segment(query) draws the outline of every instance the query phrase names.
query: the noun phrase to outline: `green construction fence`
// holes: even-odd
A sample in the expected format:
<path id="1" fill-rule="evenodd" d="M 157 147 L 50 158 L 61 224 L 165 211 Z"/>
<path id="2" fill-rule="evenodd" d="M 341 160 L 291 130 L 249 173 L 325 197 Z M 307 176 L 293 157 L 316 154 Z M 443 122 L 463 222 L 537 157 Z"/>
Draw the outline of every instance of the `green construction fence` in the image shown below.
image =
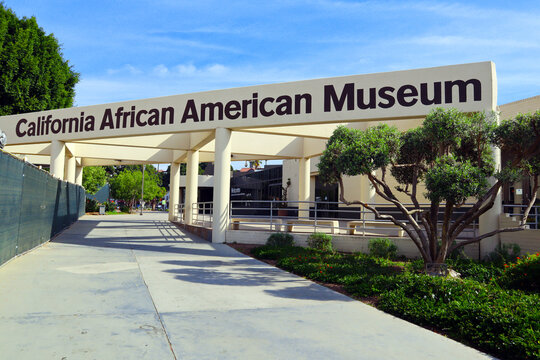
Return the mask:
<path id="1" fill-rule="evenodd" d="M 0 151 L 0 265 L 12 258 L 33 248 L 47 241 L 77 220 L 85 212 L 85 192 L 84 187 L 53 178 L 50 174 L 1 150 Z"/>

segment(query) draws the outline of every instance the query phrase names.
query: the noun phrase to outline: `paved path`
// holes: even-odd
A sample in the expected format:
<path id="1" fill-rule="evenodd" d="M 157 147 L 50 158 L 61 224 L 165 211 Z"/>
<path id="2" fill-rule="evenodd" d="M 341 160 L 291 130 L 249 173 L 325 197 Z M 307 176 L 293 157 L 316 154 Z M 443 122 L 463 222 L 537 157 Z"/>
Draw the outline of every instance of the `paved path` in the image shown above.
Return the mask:
<path id="1" fill-rule="evenodd" d="M 181 231 L 166 221 L 166 214 L 146 213 L 142 216 L 86 216 L 51 242 L 17 259 L 0 268 L 0 359 L 158 359 L 326 359 L 490 359 L 486 355 L 384 313 L 313 283 L 247 257 L 224 245 L 211 244 Z"/>

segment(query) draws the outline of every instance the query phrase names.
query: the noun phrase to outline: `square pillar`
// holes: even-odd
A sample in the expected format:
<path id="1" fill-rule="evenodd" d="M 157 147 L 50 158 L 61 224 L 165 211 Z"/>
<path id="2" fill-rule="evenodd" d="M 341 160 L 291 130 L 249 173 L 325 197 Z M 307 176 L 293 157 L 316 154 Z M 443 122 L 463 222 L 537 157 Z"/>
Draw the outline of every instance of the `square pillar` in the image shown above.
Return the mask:
<path id="1" fill-rule="evenodd" d="M 64 142 L 56 140 L 51 141 L 50 167 L 50 174 L 55 177 L 59 179 L 64 180 L 65 158 L 65 152 L 66 150 Z"/>
<path id="2" fill-rule="evenodd" d="M 80 159 L 75 159 L 79 161 L 77 162 L 82 164 L 80 165 L 76 165 L 75 172 L 75 183 L 78 185 L 82 186 L 83 180 L 83 172 L 82 159 L 78 158 Z"/>
<path id="3" fill-rule="evenodd" d="M 65 167 L 65 175 L 64 179 L 69 182 L 74 183 L 75 183 L 76 179 L 76 158 L 73 156 L 68 156 L 70 155 L 66 156 Z"/>
<path id="4" fill-rule="evenodd" d="M 214 182 L 213 226 L 212 237 L 212 243 L 224 243 L 226 233 L 229 223 L 229 210 L 230 188 L 231 142 L 231 130 L 224 128 L 217 128 L 215 134 L 215 159 Z"/>

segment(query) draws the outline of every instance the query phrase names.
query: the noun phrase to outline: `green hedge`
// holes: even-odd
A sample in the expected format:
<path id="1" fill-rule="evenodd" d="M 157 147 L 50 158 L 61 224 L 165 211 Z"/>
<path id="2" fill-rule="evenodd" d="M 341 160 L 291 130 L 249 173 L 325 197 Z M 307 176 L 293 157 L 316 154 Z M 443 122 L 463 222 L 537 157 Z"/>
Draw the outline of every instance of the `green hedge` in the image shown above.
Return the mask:
<path id="1" fill-rule="evenodd" d="M 433 326 L 445 331 L 449 336 L 507 359 L 540 359 L 540 297 L 536 294 L 526 295 L 519 291 L 507 290 L 467 280 L 451 280 L 423 275 L 406 275 L 397 288 L 382 293 L 377 308 L 420 325 Z"/>
<path id="2" fill-rule="evenodd" d="M 280 248 L 265 246 L 252 250 L 255 257 L 277 259 L 277 266 L 312 280 L 343 285 L 350 294 L 357 297 L 378 297 L 377 308 L 417 324 L 438 330 L 457 340 L 505 359 L 540 359 L 540 296 L 531 290 L 536 283 L 540 253 L 519 260 L 514 264 L 507 264 L 506 269 L 493 263 L 481 263 L 469 260 L 451 260 L 448 264 L 462 274 L 463 280 L 429 276 L 417 273 L 422 267 L 422 261 L 397 262 L 364 254 L 343 254 L 296 247 Z M 519 286 L 527 288 L 529 293 L 504 287 L 517 287 L 515 279 L 519 279 Z M 522 282 L 526 273 L 528 281 Z"/>

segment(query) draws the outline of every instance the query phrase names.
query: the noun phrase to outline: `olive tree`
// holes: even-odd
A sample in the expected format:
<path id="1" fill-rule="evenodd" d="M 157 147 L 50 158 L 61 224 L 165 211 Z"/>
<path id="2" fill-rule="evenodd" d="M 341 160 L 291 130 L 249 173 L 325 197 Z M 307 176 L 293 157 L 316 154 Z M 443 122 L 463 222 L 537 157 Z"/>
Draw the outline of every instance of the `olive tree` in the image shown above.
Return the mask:
<path id="1" fill-rule="evenodd" d="M 525 176 L 533 176 L 533 194 L 537 193 L 540 168 L 540 111 L 533 114 L 522 115 L 497 125 L 492 114 L 478 113 L 466 114 L 453 109 L 444 110 L 438 107 L 427 115 L 422 126 L 401 133 L 394 127 L 382 124 L 362 130 L 338 127 L 330 138 L 319 164 L 320 177 L 327 183 L 338 183 L 340 188 L 340 200 L 347 205 L 358 204 L 374 213 L 376 218 L 390 221 L 404 230 L 416 245 L 426 265 L 440 269 L 449 253 L 466 245 L 477 242 L 501 232 L 524 230 L 526 218 L 535 200 L 533 196 L 518 226 L 494 230 L 464 241 L 456 242 L 458 235 L 492 207 L 503 184 L 513 182 Z M 381 211 L 371 204 L 357 200 L 347 200 L 344 196 L 343 176 L 351 176 L 366 175 L 378 196 L 390 203 L 400 212 L 400 217 Z M 511 159 L 501 170 L 495 169 L 493 150 L 496 145 Z M 419 184 L 426 186 L 424 196 L 430 203 L 426 206 L 419 202 Z M 398 199 L 397 192 L 404 193 L 412 205 L 408 205 Z M 390 175 L 397 181 L 398 186 L 392 187 L 389 180 Z M 463 212 L 458 214 L 456 209 L 463 207 Z M 471 206 L 463 206 L 472 202 Z"/>

